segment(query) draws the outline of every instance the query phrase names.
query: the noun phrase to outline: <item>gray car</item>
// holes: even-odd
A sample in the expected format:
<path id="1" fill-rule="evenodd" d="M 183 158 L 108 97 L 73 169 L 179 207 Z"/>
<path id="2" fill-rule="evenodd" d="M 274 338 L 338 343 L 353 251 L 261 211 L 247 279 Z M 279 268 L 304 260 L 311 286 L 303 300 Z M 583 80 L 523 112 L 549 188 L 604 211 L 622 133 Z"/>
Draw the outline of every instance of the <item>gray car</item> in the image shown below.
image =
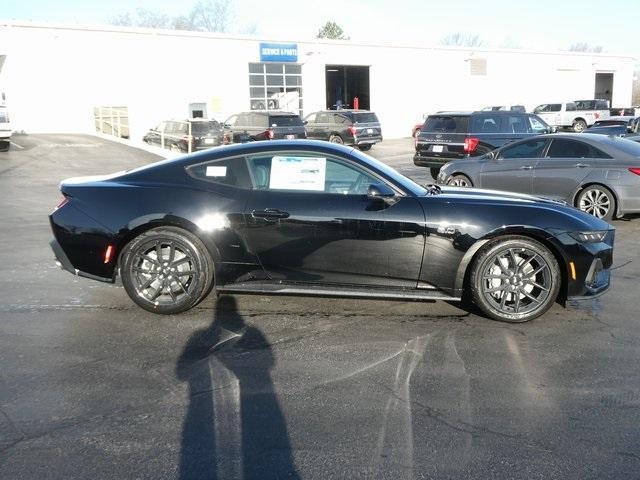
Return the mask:
<path id="1" fill-rule="evenodd" d="M 542 135 L 508 144 L 481 157 L 456 160 L 444 165 L 437 178 L 438 183 L 463 187 L 475 187 L 531 194 L 562 200 L 595 216 L 608 220 L 630 213 L 640 213 L 640 143 L 623 138 L 589 134 L 559 134 Z"/>

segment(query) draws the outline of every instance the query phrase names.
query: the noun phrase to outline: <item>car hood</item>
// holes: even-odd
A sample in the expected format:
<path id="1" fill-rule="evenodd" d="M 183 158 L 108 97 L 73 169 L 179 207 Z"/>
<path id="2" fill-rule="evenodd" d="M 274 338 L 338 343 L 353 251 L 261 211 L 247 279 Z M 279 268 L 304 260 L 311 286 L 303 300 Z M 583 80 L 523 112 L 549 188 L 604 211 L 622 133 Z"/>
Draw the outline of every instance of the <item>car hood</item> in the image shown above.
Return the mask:
<path id="1" fill-rule="evenodd" d="M 574 224 L 582 230 L 608 230 L 614 228 L 606 222 L 569 205 L 566 202 L 532 195 L 484 189 L 446 186 L 440 186 L 440 193 L 436 194 L 439 200 L 459 204 L 472 205 L 497 205 L 519 207 L 539 208 L 545 210 L 551 210 L 555 213 L 560 213 L 571 218 Z M 522 215 L 526 218 L 528 212 L 524 211 Z"/>

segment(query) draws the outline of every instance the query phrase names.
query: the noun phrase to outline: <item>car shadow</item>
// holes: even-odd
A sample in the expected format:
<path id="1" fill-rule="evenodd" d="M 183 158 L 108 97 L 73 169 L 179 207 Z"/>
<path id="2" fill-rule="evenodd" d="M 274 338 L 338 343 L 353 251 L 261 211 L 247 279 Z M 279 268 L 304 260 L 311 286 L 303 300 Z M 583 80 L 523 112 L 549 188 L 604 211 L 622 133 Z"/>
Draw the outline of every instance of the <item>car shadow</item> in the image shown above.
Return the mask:
<path id="1" fill-rule="evenodd" d="M 258 328 L 246 324 L 244 318 L 238 313 L 235 298 L 221 295 L 217 300 L 212 323 L 206 328 L 194 332 L 188 340 L 177 362 L 175 375 L 189 385 L 189 403 L 183 424 L 179 469 L 179 479 L 299 479 L 293 459 L 286 423 L 270 376 L 275 361 L 269 342 Z"/>

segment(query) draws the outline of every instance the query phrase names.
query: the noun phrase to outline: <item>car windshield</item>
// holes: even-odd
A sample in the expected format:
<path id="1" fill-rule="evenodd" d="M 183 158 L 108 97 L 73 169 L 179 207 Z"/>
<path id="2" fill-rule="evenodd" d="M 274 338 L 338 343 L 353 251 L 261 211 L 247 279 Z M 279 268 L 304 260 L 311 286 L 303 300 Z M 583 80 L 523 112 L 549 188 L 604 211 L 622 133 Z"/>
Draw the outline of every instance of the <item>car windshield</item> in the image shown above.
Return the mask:
<path id="1" fill-rule="evenodd" d="M 423 196 L 427 194 L 427 189 L 401 174 L 393 168 L 356 149 L 351 153 L 366 164 L 370 166 L 374 169 L 380 171 L 390 179 L 397 185 L 416 196 Z"/>
<path id="2" fill-rule="evenodd" d="M 192 134 L 197 135 L 211 133 L 216 131 L 220 129 L 220 124 L 216 121 L 210 121 L 206 122 L 192 122 L 191 126 Z"/>
<path id="3" fill-rule="evenodd" d="M 421 130 L 425 132 L 452 133 L 467 133 L 469 128 L 469 117 L 460 115 L 432 115 L 427 118 Z"/>
<path id="4" fill-rule="evenodd" d="M 297 115 L 285 116 L 287 115 L 279 115 L 275 116 L 270 116 L 269 125 L 279 127 L 284 126 L 303 126 L 302 119 Z"/>
<path id="5" fill-rule="evenodd" d="M 354 123 L 374 123 L 378 122 L 376 114 L 372 112 L 354 112 L 351 116 Z"/>

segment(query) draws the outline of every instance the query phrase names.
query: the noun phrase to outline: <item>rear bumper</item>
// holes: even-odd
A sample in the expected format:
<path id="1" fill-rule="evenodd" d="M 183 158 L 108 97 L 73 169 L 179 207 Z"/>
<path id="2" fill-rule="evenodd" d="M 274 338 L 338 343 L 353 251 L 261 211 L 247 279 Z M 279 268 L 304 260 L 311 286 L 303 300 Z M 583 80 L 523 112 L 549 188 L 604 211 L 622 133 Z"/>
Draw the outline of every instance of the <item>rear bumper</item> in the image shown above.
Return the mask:
<path id="1" fill-rule="evenodd" d="M 79 276 L 108 283 L 114 283 L 114 278 L 107 278 L 94 275 L 79 270 L 73 267 L 73 266 L 69 259 L 57 240 L 50 241 L 50 246 L 54 254 L 57 265 L 63 270 L 73 274 Z"/>
<path id="2" fill-rule="evenodd" d="M 415 154 L 413 158 L 414 164 L 417 166 L 421 166 L 435 168 L 440 168 L 444 165 L 449 162 L 464 157 L 454 158 L 432 157 L 423 156 L 419 154 Z"/>
<path id="3" fill-rule="evenodd" d="M 353 143 L 355 145 L 372 145 L 376 143 L 378 143 L 382 141 L 382 136 L 372 136 L 374 137 L 369 137 L 359 138 L 355 139 Z"/>

